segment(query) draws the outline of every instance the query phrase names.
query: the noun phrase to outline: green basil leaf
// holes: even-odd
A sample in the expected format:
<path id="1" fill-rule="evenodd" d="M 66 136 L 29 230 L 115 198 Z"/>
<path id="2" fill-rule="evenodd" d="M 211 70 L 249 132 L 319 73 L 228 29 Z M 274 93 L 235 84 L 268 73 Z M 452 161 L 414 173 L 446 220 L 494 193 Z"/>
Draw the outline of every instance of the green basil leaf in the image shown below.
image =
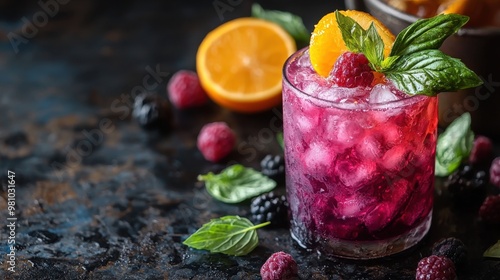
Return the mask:
<path id="1" fill-rule="evenodd" d="M 259 172 L 251 168 L 247 168 L 241 165 L 237 164 L 228 167 L 219 174 L 215 174 L 211 172 L 207 174 L 198 176 L 198 180 L 206 182 L 205 183 L 206 188 L 210 195 L 218 200 L 228 203 L 237 203 L 264 193 L 270 191 L 276 187 L 276 182 Z"/>
<path id="2" fill-rule="evenodd" d="M 467 159 L 471 151 L 474 139 L 474 134 L 471 129 L 471 118 L 470 113 L 466 112 L 452 122 L 438 138 L 436 150 L 435 175 L 438 176 L 447 176 L 457 169 L 464 160 Z"/>
<path id="3" fill-rule="evenodd" d="M 483 256 L 486 257 L 496 258 L 500 258 L 500 240 L 498 240 L 496 244 L 493 245 L 484 252 Z"/>
<path id="4" fill-rule="evenodd" d="M 433 96 L 442 91 L 455 91 L 461 89 L 478 86 L 483 82 L 473 71 L 469 69 L 459 60 L 448 56 L 438 50 L 423 50 L 411 54 L 402 56 L 394 62 L 390 68 L 385 70 L 386 76 L 401 90 L 411 95 L 418 94 L 423 94 Z"/>
<path id="5" fill-rule="evenodd" d="M 456 14 L 442 14 L 432 18 L 419 20 L 404 29 L 397 35 L 391 51 L 390 56 L 399 56 L 411 54 L 423 50 L 434 49 L 438 49 L 442 44 L 446 38 L 455 33 L 468 21 L 469 17 Z"/>
<path id="6" fill-rule="evenodd" d="M 212 253 L 220 253 L 237 256 L 245 255 L 251 252 L 258 244 L 258 236 L 256 230 L 271 223 L 268 222 L 257 225 L 253 225 L 248 219 L 237 216 L 225 216 L 220 218 L 212 220 L 204 225 L 183 242 L 183 244 L 196 249 L 201 249 L 208 250 Z"/>
<path id="7" fill-rule="evenodd" d="M 273 10 L 264 10 L 260 5 L 256 3 L 252 5 L 252 10 L 251 12 L 253 17 L 259 18 L 273 22 L 279 25 L 284 29 L 295 39 L 296 43 L 300 46 L 304 46 L 308 44 L 310 39 L 310 33 L 304 25 L 302 19 L 298 16 L 288 12 Z"/>

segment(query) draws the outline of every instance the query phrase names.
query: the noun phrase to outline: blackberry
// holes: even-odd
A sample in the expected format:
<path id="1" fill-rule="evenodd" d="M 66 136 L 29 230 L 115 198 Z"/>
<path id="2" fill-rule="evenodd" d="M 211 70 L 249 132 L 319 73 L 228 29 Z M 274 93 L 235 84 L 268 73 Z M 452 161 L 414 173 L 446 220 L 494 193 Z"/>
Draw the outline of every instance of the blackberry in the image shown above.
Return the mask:
<path id="1" fill-rule="evenodd" d="M 420 260 L 416 272 L 416 279 L 419 280 L 453 280 L 457 279 L 455 267 L 452 261 L 446 257 L 431 255 Z"/>
<path id="2" fill-rule="evenodd" d="M 172 116 L 170 107 L 167 101 L 159 96 L 154 94 L 143 93 L 143 94 L 138 95 L 135 99 L 133 110 L 133 116 L 142 127 L 146 129 L 155 129 L 153 128 L 165 129 L 170 126 Z"/>
<path id="3" fill-rule="evenodd" d="M 444 185 L 453 196 L 457 202 L 468 204 L 480 201 L 485 197 L 486 193 L 486 189 L 485 187 L 488 180 L 487 173 L 483 170 L 476 169 L 469 165 L 464 165 L 456 171 L 450 175 Z"/>
<path id="4" fill-rule="evenodd" d="M 262 195 L 261 195 L 252 200 L 250 208 L 251 220 L 256 224 L 260 224 L 269 221 L 272 227 L 283 227 L 288 225 L 288 203 L 284 195 L 278 196 L 275 195 L 273 191 Z"/>
<path id="5" fill-rule="evenodd" d="M 368 60 L 364 54 L 360 53 L 345 52 L 339 56 L 330 75 L 332 78 L 334 83 L 341 87 L 353 88 L 361 86 L 364 87 L 370 86 L 373 80 L 374 76 Z"/>
<path id="6" fill-rule="evenodd" d="M 274 179 L 282 179 L 284 176 L 285 168 L 284 163 L 284 159 L 282 156 L 278 155 L 274 155 L 274 156 L 269 154 L 265 156 L 262 160 L 260 164 L 261 166 L 261 172 L 265 175 Z"/>
<path id="7" fill-rule="evenodd" d="M 456 267 L 460 267 L 466 263 L 467 255 L 467 249 L 462 241 L 453 237 L 442 239 L 434 244 L 432 250 L 432 254 L 434 255 L 447 257 L 453 261 Z"/>

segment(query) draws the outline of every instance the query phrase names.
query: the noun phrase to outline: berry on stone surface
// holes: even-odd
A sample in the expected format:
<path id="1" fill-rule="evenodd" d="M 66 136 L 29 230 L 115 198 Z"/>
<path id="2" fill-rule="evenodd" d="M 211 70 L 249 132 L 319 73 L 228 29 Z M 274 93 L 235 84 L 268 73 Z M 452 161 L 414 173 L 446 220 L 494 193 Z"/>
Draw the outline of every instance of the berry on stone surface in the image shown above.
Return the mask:
<path id="1" fill-rule="evenodd" d="M 493 144 L 491 140 L 487 137 L 483 136 L 479 136 L 474 140 L 473 145 L 471 152 L 469 156 L 469 162 L 473 164 L 478 164 L 487 163 L 491 156 L 493 151 Z"/>
<path id="2" fill-rule="evenodd" d="M 452 237 L 442 239 L 437 242 L 433 244 L 432 253 L 433 255 L 442 256 L 446 257 L 453 261 L 453 262 L 457 268 L 466 263 L 467 255 L 467 249 L 463 242 L 459 239 Z"/>
<path id="3" fill-rule="evenodd" d="M 287 280 L 298 279 L 298 270 L 297 265 L 295 261 L 292 256 L 284 252 L 276 252 L 269 257 L 266 261 L 261 268 L 260 273 L 263 280 Z"/>
<path id="4" fill-rule="evenodd" d="M 208 99 L 208 97 L 201 85 L 198 77 L 196 73 L 192 71 L 184 70 L 180 70 L 173 75 L 169 81 L 167 87 L 167 91 L 169 99 L 174 106 L 181 109 L 200 106 L 206 103 Z"/>
<path id="5" fill-rule="evenodd" d="M 491 224 L 500 224 L 500 195 L 489 195 L 484 201 L 479 210 L 479 215 L 483 221 L 484 221 Z"/>
<path id="6" fill-rule="evenodd" d="M 457 201 L 463 203 L 470 203 L 479 202 L 485 197 L 486 193 L 487 173 L 483 170 L 477 169 L 470 165 L 464 165 L 457 170 L 448 177 L 444 184 L 444 185 Z"/>
<path id="7" fill-rule="evenodd" d="M 417 267 L 416 274 L 416 280 L 453 280 L 457 279 L 457 277 L 454 264 L 449 258 L 441 256 L 431 255 L 420 260 Z"/>
<path id="8" fill-rule="evenodd" d="M 280 175 L 284 175 L 285 169 L 284 163 L 284 159 L 282 156 L 278 155 L 274 155 L 274 156 L 269 154 L 264 157 L 260 163 L 261 167 L 261 172 L 265 175 L 272 178 L 276 178 L 280 176 Z"/>
<path id="9" fill-rule="evenodd" d="M 258 224 L 263 223 L 268 221 L 271 222 L 270 226 L 275 227 L 285 226 L 289 224 L 288 217 L 288 203 L 286 198 L 284 195 L 278 196 L 273 192 L 269 192 L 261 195 L 253 199 L 250 206 L 251 219 L 254 223 Z"/>
<path id="10" fill-rule="evenodd" d="M 494 185 L 500 188 L 500 157 L 498 157 L 494 159 L 490 167 L 490 182 Z"/>
<path id="11" fill-rule="evenodd" d="M 197 141 L 197 146 L 200 151 L 206 160 L 216 162 L 227 156 L 233 148 L 236 142 L 236 137 L 234 133 L 225 122 L 213 122 L 203 126 L 198 136 Z"/>
<path id="12" fill-rule="evenodd" d="M 158 95 L 154 94 L 146 93 L 138 95 L 135 99 L 132 115 L 142 127 L 146 129 L 161 128 L 168 128 L 170 125 L 172 117 L 170 107 L 167 101 L 163 98 Z"/>
<path id="13" fill-rule="evenodd" d="M 345 52 L 339 56 L 330 75 L 332 78 L 334 83 L 341 87 L 353 88 L 356 87 L 365 87 L 370 86 L 373 80 L 374 76 L 368 60 L 364 54 L 360 53 Z"/>

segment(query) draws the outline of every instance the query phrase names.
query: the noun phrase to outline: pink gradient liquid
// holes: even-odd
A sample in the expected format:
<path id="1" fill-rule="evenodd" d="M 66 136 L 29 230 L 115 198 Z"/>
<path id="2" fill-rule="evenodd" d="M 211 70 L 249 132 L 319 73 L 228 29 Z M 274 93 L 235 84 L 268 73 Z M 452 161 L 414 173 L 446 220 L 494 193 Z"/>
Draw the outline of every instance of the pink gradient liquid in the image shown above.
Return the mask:
<path id="1" fill-rule="evenodd" d="M 437 98 L 422 96 L 411 97 L 386 85 L 378 85 L 373 88 L 361 88 L 349 89 L 332 86 L 328 81 L 316 74 L 310 65 L 307 49 L 296 52 L 288 61 L 284 69 L 283 96 L 283 111 L 287 194 L 290 206 L 292 236 L 301 246 L 314 249 L 328 256 L 339 256 L 347 258 L 364 259 L 376 258 L 396 253 L 414 245 L 424 237 L 430 227 L 433 203 L 435 150 L 437 133 Z"/>

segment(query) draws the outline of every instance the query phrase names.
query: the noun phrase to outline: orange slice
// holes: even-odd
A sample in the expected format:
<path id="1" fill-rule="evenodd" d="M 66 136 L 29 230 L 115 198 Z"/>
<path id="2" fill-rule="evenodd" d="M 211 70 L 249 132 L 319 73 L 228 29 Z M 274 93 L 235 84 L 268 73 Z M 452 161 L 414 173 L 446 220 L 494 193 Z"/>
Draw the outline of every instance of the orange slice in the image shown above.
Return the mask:
<path id="1" fill-rule="evenodd" d="M 330 72 L 340 54 L 348 50 L 342 38 L 341 32 L 336 21 L 335 13 L 329 13 L 322 18 L 315 27 L 311 37 L 310 46 L 310 58 L 312 66 L 319 75 L 326 77 Z M 346 11 L 340 11 L 342 14 L 350 17 L 357 22 L 366 30 L 370 25 L 373 22 L 384 43 L 384 52 L 385 56 L 389 55 L 393 43 L 395 39 L 394 35 L 379 21 L 369 14 L 354 10 L 350 10 Z"/>
<path id="2" fill-rule="evenodd" d="M 498 20 L 496 15 L 500 15 L 500 1 L 496 0 L 454 0 L 443 3 L 438 10 L 445 14 L 453 13 L 458 14 L 466 15 L 470 17 L 469 21 L 466 26 L 471 27 L 496 26 L 500 25 L 494 20 Z"/>
<path id="3" fill-rule="evenodd" d="M 204 39 L 199 47 L 196 58 L 197 70 L 201 84 L 211 99 L 220 105 L 236 111 L 245 112 L 254 112 L 266 110 L 281 103 L 282 68 L 284 63 L 289 56 L 296 51 L 295 43 L 292 37 L 277 24 L 260 19 L 252 18 L 240 18 L 228 22 L 211 31 Z"/>

